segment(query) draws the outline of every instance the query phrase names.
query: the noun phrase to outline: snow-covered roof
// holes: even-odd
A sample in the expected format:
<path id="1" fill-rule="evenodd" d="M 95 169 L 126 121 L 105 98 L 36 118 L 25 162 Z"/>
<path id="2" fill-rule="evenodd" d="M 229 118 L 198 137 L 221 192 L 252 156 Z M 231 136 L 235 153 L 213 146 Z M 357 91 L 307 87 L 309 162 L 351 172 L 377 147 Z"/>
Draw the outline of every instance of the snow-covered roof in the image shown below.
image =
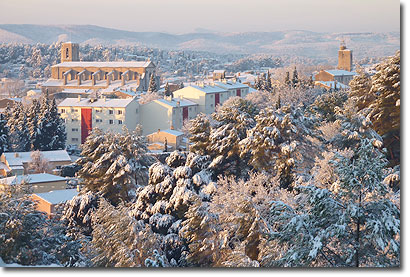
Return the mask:
<path id="1" fill-rule="evenodd" d="M 58 106 L 59 107 L 98 107 L 119 108 L 124 108 L 128 106 L 134 99 L 135 98 L 117 99 L 113 99 L 107 98 L 105 99 L 101 98 L 95 99 L 92 101 L 88 98 L 83 99 L 79 100 L 76 98 L 67 98 L 61 102 Z"/>
<path id="2" fill-rule="evenodd" d="M 321 84 L 329 88 L 334 88 L 335 86 L 335 81 L 316 81 L 316 84 Z M 336 88 L 339 89 L 347 89 L 351 88 L 349 86 L 339 82 L 336 83 Z"/>
<path id="3" fill-rule="evenodd" d="M 27 163 L 31 161 L 31 154 L 34 152 L 6 152 L 2 154 L 4 155 L 9 166 L 12 167 L 19 166 L 23 166 L 23 163 Z M 40 151 L 44 159 L 48 160 L 50 162 L 59 162 L 64 161 L 71 162 L 71 160 L 66 150 L 55 150 L 51 151 Z"/>
<path id="4" fill-rule="evenodd" d="M 227 90 L 217 86 L 207 85 L 200 86 L 196 85 L 190 85 L 190 87 L 192 87 L 205 93 L 214 93 L 227 92 Z"/>
<path id="5" fill-rule="evenodd" d="M 0 183 L 2 184 L 9 185 L 14 185 L 22 183 L 24 181 L 30 184 L 40 183 L 55 182 L 66 181 L 66 178 L 59 176 L 46 173 L 38 173 L 40 174 L 35 174 L 21 175 L 8 177 L 6 178 L 0 179 Z"/>
<path id="6" fill-rule="evenodd" d="M 347 76 L 345 75 L 352 76 L 357 75 L 356 72 L 352 72 L 344 70 L 325 70 L 325 71 L 334 76 Z"/>
<path id="7" fill-rule="evenodd" d="M 248 86 L 242 83 L 238 82 L 232 82 L 226 81 L 228 82 L 215 82 L 215 85 L 219 86 L 226 89 L 247 88 Z"/>
<path id="8" fill-rule="evenodd" d="M 165 99 L 157 99 L 153 101 L 158 102 L 164 104 L 168 106 L 177 107 L 179 101 L 179 106 L 183 107 L 186 106 L 193 106 L 198 105 L 198 104 L 189 100 L 185 99 L 173 98 L 172 101 Z"/>
<path id="9" fill-rule="evenodd" d="M 110 67 L 114 68 L 119 67 L 136 67 L 140 68 L 143 67 L 147 67 L 153 62 L 149 61 L 124 61 L 104 62 L 93 62 L 95 61 L 89 62 L 85 62 L 78 61 L 80 62 L 63 62 L 53 66 L 51 67 Z"/>
<path id="10" fill-rule="evenodd" d="M 87 89 L 83 88 L 84 89 L 78 88 L 80 89 L 76 88 L 77 89 L 70 88 L 66 88 L 61 91 L 63 93 L 81 94 L 87 93 L 91 93 L 92 91 L 91 89 Z"/>
<path id="11" fill-rule="evenodd" d="M 51 204 L 59 204 L 70 200 L 79 193 L 76 189 L 66 189 L 64 190 L 60 190 L 52 191 L 41 193 L 36 193 L 35 195 Z"/>
<path id="12" fill-rule="evenodd" d="M 169 129 L 165 129 L 167 130 L 161 130 L 161 132 L 163 132 L 176 136 L 180 136 L 184 135 L 184 133 L 180 131 Z"/>
<path id="13" fill-rule="evenodd" d="M 217 73 L 224 73 L 227 71 L 225 70 L 215 70 L 212 72 Z"/>

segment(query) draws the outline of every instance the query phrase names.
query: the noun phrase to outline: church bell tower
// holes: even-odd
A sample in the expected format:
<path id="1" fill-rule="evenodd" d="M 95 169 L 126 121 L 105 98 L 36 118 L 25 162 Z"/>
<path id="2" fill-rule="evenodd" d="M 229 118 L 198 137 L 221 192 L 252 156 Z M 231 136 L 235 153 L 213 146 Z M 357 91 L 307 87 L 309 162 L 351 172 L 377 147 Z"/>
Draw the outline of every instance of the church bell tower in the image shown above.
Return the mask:
<path id="1" fill-rule="evenodd" d="M 352 50 L 347 49 L 345 44 L 343 40 L 338 51 L 338 64 L 337 69 L 343 70 L 352 71 L 352 61 L 353 59 L 352 54 Z"/>
<path id="2" fill-rule="evenodd" d="M 79 45 L 78 43 L 66 42 L 67 43 L 62 43 L 61 50 L 61 62 L 66 62 L 79 61 Z"/>

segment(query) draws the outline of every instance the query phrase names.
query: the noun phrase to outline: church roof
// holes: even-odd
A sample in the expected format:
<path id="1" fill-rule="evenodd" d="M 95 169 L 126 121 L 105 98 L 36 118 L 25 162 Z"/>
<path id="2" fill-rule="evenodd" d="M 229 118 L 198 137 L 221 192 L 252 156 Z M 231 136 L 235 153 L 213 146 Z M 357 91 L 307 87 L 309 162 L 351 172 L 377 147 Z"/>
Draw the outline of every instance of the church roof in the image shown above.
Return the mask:
<path id="1" fill-rule="evenodd" d="M 126 61 L 104 62 L 91 62 L 81 61 L 78 61 L 74 62 L 63 62 L 55 65 L 52 67 L 110 67 L 114 68 L 119 67 L 146 67 L 151 66 L 149 65 L 153 63 L 150 61 Z"/>

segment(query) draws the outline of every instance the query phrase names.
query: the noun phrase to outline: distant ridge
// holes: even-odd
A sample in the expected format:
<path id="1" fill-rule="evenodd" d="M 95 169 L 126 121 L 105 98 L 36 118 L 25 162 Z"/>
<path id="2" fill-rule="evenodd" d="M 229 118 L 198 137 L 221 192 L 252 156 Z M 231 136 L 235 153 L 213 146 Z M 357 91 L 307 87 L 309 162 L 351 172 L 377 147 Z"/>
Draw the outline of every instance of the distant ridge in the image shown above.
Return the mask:
<path id="1" fill-rule="evenodd" d="M 316 58 L 334 56 L 341 40 L 344 40 L 349 48 L 353 49 L 356 57 L 393 55 L 396 50 L 400 49 L 400 32 L 376 33 L 321 33 L 299 30 L 272 32 L 217 33 L 200 29 L 195 33 L 179 34 L 179 35 L 160 32 L 134 32 L 102 27 L 93 25 L 45 25 L 23 24 L 0 24 L 0 43 L 44 43 L 49 44 L 69 40 L 84 44 L 99 45 L 141 45 L 165 49 L 204 51 L 212 52 L 221 54 L 234 53 L 242 54 L 265 53 L 279 55 L 289 55 Z"/>

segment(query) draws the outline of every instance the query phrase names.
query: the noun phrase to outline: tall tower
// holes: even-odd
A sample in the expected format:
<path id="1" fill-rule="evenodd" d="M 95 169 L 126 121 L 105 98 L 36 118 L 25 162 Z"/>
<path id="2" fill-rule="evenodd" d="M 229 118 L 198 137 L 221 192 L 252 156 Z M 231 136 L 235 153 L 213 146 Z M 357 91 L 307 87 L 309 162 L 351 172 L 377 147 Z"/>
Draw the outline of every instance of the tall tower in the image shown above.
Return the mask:
<path id="1" fill-rule="evenodd" d="M 352 71 L 352 60 L 353 62 L 352 50 L 347 49 L 345 45 L 344 41 L 341 42 L 340 48 L 338 52 L 338 64 L 337 69 Z"/>
<path id="2" fill-rule="evenodd" d="M 79 61 L 79 45 L 78 43 L 66 42 L 67 43 L 62 43 L 61 50 L 61 62 L 68 62 L 75 61 Z"/>

